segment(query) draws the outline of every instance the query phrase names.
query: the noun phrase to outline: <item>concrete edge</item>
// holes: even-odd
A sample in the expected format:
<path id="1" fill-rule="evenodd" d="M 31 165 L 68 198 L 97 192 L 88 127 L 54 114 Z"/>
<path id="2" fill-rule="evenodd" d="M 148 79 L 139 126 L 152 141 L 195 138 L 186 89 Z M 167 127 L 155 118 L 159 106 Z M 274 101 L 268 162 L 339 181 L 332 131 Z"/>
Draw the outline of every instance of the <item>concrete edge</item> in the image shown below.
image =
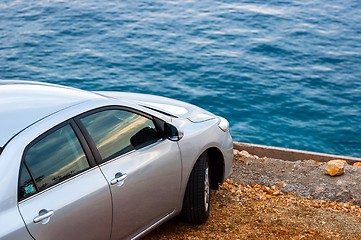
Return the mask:
<path id="1" fill-rule="evenodd" d="M 326 162 L 330 160 L 337 159 L 345 160 L 348 164 L 352 164 L 356 162 L 361 162 L 361 158 L 357 158 L 353 157 L 336 155 L 326 154 L 314 152 L 298 150 L 261 145 L 253 144 L 238 142 L 233 143 L 234 148 L 240 151 L 244 150 L 253 155 L 256 155 L 260 157 L 266 157 L 284 160 L 290 161 L 305 160 L 313 159 L 313 160 L 321 162 Z"/>

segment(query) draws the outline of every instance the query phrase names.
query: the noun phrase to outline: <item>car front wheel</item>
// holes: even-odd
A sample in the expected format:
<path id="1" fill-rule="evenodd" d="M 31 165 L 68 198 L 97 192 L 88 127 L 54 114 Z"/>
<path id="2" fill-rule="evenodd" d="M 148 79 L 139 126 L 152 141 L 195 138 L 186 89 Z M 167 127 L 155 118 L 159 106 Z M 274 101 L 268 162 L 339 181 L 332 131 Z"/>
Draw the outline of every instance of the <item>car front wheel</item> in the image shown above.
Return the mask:
<path id="1" fill-rule="evenodd" d="M 185 221 L 190 223 L 199 224 L 204 223 L 208 219 L 210 211 L 210 185 L 209 166 L 209 162 L 207 154 L 203 153 L 199 158 L 196 163 L 193 169 L 189 178 L 183 202 L 183 207 L 181 215 Z"/>

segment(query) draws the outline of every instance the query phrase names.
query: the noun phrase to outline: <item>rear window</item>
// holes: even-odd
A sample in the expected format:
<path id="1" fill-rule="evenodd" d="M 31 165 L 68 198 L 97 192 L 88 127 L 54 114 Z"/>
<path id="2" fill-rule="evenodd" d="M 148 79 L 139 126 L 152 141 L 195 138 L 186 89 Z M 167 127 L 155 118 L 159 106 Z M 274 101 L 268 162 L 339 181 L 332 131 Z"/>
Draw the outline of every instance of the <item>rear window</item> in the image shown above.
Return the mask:
<path id="1" fill-rule="evenodd" d="M 71 126 L 68 124 L 47 135 L 30 146 L 27 150 L 24 156 L 24 160 L 20 175 L 19 198 L 21 200 L 35 193 L 43 190 L 67 179 L 77 174 L 90 168 L 89 163 L 81 144 Z"/>

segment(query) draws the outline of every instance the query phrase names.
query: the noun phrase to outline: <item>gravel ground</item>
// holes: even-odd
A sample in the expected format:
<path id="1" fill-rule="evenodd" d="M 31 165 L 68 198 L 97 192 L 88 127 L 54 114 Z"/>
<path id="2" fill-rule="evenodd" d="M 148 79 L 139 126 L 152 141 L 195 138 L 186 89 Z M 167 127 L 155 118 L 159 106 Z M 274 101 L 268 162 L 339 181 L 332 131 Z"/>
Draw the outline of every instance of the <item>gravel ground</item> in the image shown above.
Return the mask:
<path id="1" fill-rule="evenodd" d="M 234 149 L 234 173 L 232 176 L 235 182 L 245 185 L 255 183 L 267 186 L 275 186 L 283 192 L 287 193 L 291 192 L 304 197 L 311 197 L 315 199 L 321 199 L 329 201 L 350 202 L 361 206 L 361 167 L 354 167 L 350 165 L 346 166 L 344 175 L 332 177 L 323 173 L 327 163 L 323 163 L 312 160 L 301 160 L 294 162 L 268 158 L 260 158 L 257 156 L 253 156 L 244 151 L 240 152 Z"/>
<path id="2" fill-rule="evenodd" d="M 327 176 L 322 172 L 326 164 L 313 161 L 304 161 L 292 162 L 252 156 L 245 152 L 240 153 L 235 150 L 234 163 L 234 172 L 231 179 L 221 185 L 219 191 L 213 191 L 211 195 L 212 206 L 210 219 L 204 224 L 200 225 L 185 224 L 181 220 L 176 218 L 166 223 L 147 235 L 144 239 L 148 240 L 169 239 L 269 239 L 293 240 L 304 239 L 310 240 L 317 239 L 361 240 L 361 209 L 358 205 L 360 201 L 359 188 L 356 183 L 360 181 L 361 168 L 347 166 L 345 175 L 334 177 Z"/>

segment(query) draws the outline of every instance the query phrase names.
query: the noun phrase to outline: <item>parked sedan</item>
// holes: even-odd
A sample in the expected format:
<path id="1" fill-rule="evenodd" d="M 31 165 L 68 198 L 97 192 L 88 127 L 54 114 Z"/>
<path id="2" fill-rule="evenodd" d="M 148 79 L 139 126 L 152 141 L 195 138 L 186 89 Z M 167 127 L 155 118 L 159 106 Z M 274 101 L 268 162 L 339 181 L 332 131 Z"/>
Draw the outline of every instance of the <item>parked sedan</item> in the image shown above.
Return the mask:
<path id="1" fill-rule="evenodd" d="M 180 214 L 185 221 L 197 224 L 205 222 L 209 216 L 210 206 L 210 188 L 216 189 L 231 173 L 232 141 L 227 120 L 190 104 L 166 98 L 143 94 L 116 92 L 90 92 L 63 86 L 35 82 L 17 81 L 0 81 L 0 239 L 5 240 L 82 239 L 86 240 L 117 239 L 137 239 L 169 219 Z"/>

